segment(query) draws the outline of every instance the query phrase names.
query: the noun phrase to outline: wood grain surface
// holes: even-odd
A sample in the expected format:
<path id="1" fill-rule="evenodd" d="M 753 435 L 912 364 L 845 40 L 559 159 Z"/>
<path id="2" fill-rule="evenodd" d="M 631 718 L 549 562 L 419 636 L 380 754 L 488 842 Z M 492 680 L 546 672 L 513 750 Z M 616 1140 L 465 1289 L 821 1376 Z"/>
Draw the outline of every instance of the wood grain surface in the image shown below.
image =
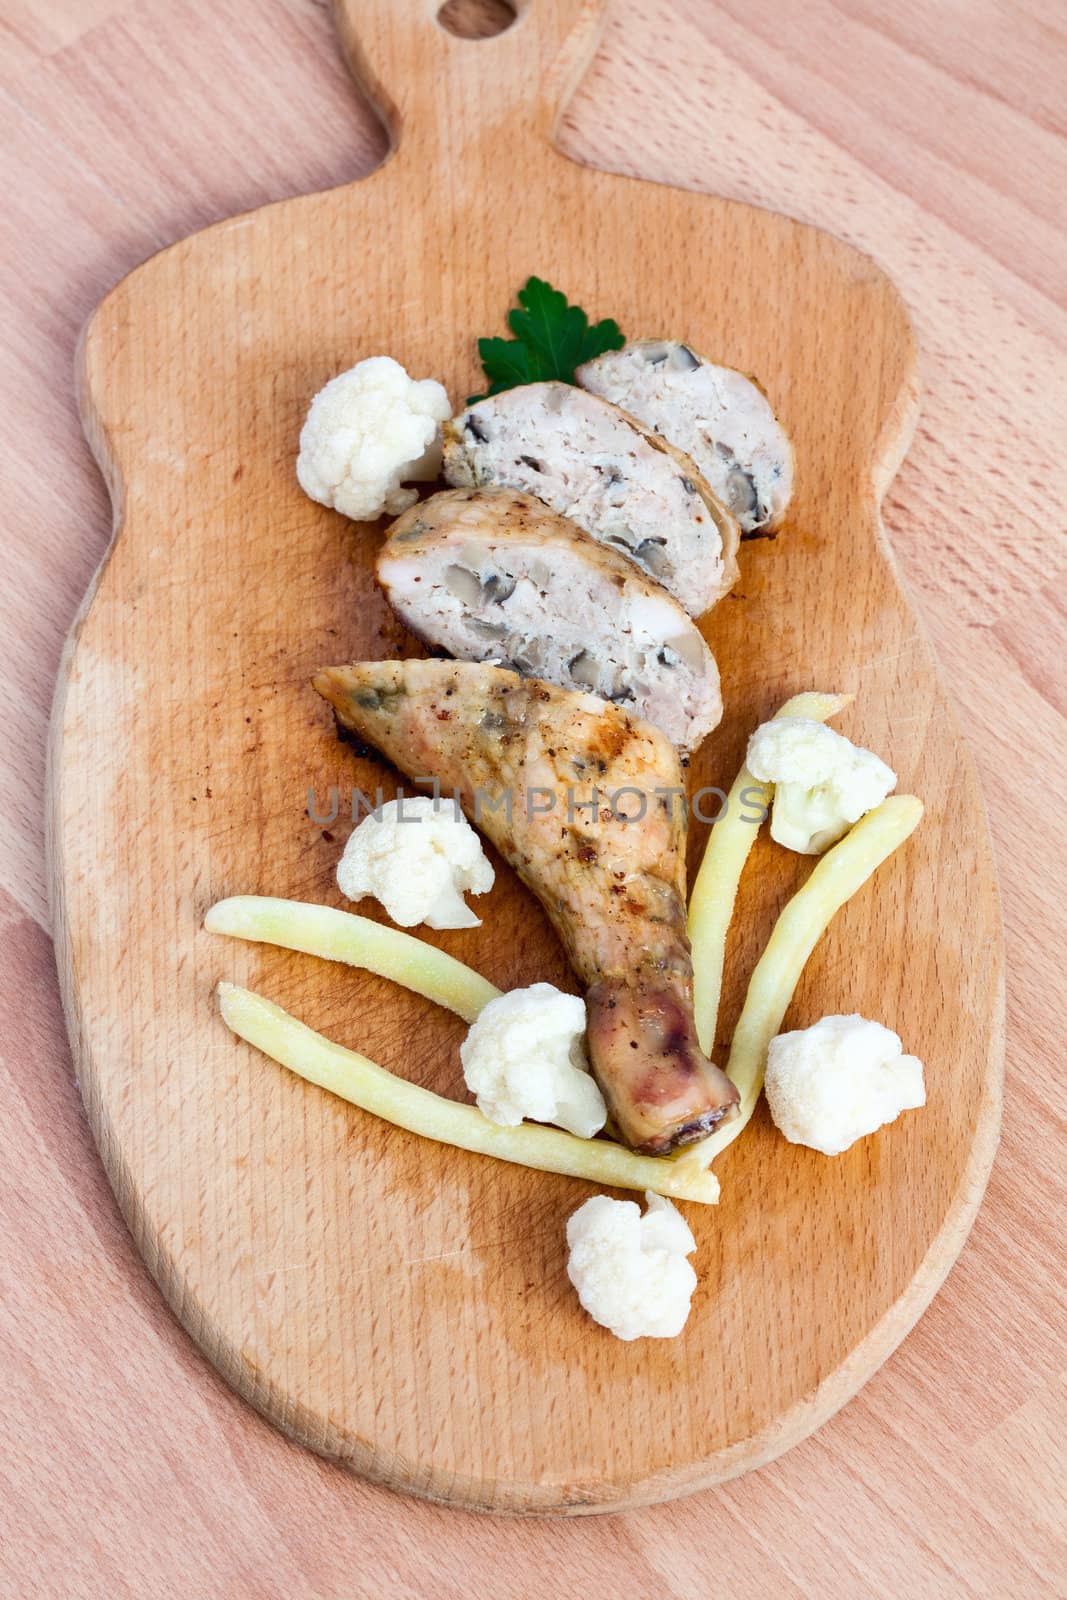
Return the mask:
<path id="1" fill-rule="evenodd" d="M 877 137 L 860 138 L 880 103 L 822 53 L 841 15 L 809 16 L 803 40 L 774 9 L 733 25 L 723 9 L 619 12 L 563 135 L 566 148 L 591 160 L 682 180 L 806 213 L 871 247 L 903 283 L 927 353 L 927 404 L 915 451 L 888 503 L 889 528 L 951 669 L 995 809 L 1010 916 L 1024 950 L 1005 1148 L 975 1240 L 938 1304 L 888 1369 L 819 1437 L 764 1473 L 688 1502 L 591 1527 L 494 1527 L 385 1497 L 288 1448 L 214 1385 L 138 1276 L 80 1135 L 49 995 L 37 856 L 39 780 L 32 756 L 48 685 L 43 663 L 102 544 L 85 536 L 84 519 L 103 510 L 57 395 L 76 324 L 103 287 L 149 247 L 204 220 L 205 195 L 219 196 L 216 211 L 344 177 L 377 155 L 315 12 L 279 7 L 270 27 L 204 10 L 202 48 L 218 77 L 179 84 L 190 147 L 172 173 L 165 156 L 175 131 L 159 99 L 185 48 L 145 6 L 116 17 L 15 18 L 7 57 L 16 93 L 7 110 L 17 168 L 8 226 L 14 330 L 6 349 L 8 391 L 24 448 L 13 452 L 15 618 L 7 643 L 14 759 L 4 777 L 11 823 L 2 845 L 9 960 L 3 1087 L 13 1136 L 3 1199 L 11 1236 L 3 1324 L 12 1394 L 4 1556 L 13 1592 L 351 1593 L 353 1582 L 405 1592 L 455 1592 L 525 1554 L 536 1586 L 702 1593 L 713 1538 L 716 1578 L 743 1593 L 1054 1593 L 1064 1570 L 1056 1542 L 1057 1238 L 1051 1222 L 1057 1154 L 1047 1108 L 1063 993 L 1057 984 L 1055 824 L 1025 793 L 1055 789 L 1063 705 L 1054 450 L 1064 413 L 1055 355 L 1064 331 L 1050 300 L 1056 261 L 1019 223 L 1035 161 L 1002 201 L 989 197 L 997 132 L 1037 155 L 1057 112 L 1024 63 L 1055 62 L 1054 40 L 1022 16 L 1006 50 L 979 26 L 955 40 L 964 62 L 923 35 L 919 65 L 911 65 L 906 21 L 889 40 L 860 15 L 844 29 L 865 84 L 888 83 L 886 118 L 912 118 L 915 157 L 904 174 L 882 168 Z M 265 149 L 257 134 L 264 92 L 284 76 L 286 112 Z M 953 142 L 969 102 L 993 129 L 985 147 Z M 961 169 L 947 221 L 938 206 L 937 162 Z M 962 97 L 933 125 L 923 63 L 940 75 L 940 103 Z M 127 139 L 128 113 L 110 102 L 118 82 L 137 105 L 141 141 Z M 741 141 L 730 115 L 740 82 L 751 114 Z M 1003 122 L 1000 106 L 1013 85 L 1031 114 Z M 214 94 L 225 136 L 191 113 Z M 775 51 L 784 47 L 802 94 L 776 75 Z M 1041 172 L 1062 174 L 1062 148 L 1050 139 Z M 301 39 L 306 86 L 289 59 Z M 852 125 L 856 152 L 837 149 Z M 598 121 L 583 150 L 583 117 Z"/>
<path id="2" fill-rule="evenodd" d="M 339 14 L 353 70 L 387 121 L 395 152 L 369 179 L 237 217 L 158 254 L 111 291 L 87 324 L 77 364 L 83 424 L 116 506 L 116 538 L 71 637 L 56 692 L 51 783 L 54 927 L 62 991 L 90 1125 L 135 1240 L 181 1322 L 239 1392 L 299 1441 L 387 1485 L 473 1509 L 572 1513 L 643 1505 L 738 1475 L 785 1451 L 846 1401 L 908 1331 L 956 1257 L 983 1191 L 998 1134 L 1003 1057 L 1001 937 L 989 842 L 975 776 L 880 538 L 878 503 L 915 429 L 915 342 L 896 290 L 868 257 L 818 231 L 761 209 L 587 170 L 551 148 L 562 99 L 590 59 L 604 13 L 598 0 L 535 0 L 515 28 L 477 46 L 448 37 L 428 0 L 364 0 Z M 565 1277 L 564 1219 L 581 1200 L 572 1183 L 421 1144 L 272 1069 L 221 1027 L 211 996 L 219 978 L 236 976 L 321 1030 L 447 1094 L 461 1092 L 455 1019 L 377 979 L 262 948 L 223 948 L 201 925 L 213 900 L 244 891 L 339 902 L 335 862 L 352 820 L 351 793 L 393 792 L 389 765 L 341 747 L 308 682 L 321 662 L 412 653 L 372 575 L 381 533 L 310 506 L 293 479 L 294 448 L 308 399 L 333 372 L 383 349 L 462 396 L 478 386 L 473 330 L 495 327 L 532 265 L 588 307 L 610 309 L 637 336 L 669 329 L 765 382 L 796 449 L 797 487 L 779 538 L 749 545 L 738 585 L 705 623 L 723 674 L 724 721 L 690 766 L 689 789 L 729 788 L 748 732 L 795 691 L 826 686 L 857 694 L 848 724 L 927 804 L 924 827 L 827 934 L 805 974 L 790 1020 L 849 1010 L 883 1019 L 923 1050 L 927 1109 L 831 1164 L 782 1143 L 766 1118 L 722 1161 L 723 1203 L 694 1217 L 702 1288 L 681 1338 L 623 1349 L 581 1313 Z M 514 875 L 501 869 L 480 930 L 436 939 L 506 989 L 543 979 L 570 983 L 559 942 Z M 716 1059 L 724 1060 L 749 974 L 803 863 L 764 840 L 755 854 L 731 937 Z M 694 866 L 707 831 L 690 830 Z"/>

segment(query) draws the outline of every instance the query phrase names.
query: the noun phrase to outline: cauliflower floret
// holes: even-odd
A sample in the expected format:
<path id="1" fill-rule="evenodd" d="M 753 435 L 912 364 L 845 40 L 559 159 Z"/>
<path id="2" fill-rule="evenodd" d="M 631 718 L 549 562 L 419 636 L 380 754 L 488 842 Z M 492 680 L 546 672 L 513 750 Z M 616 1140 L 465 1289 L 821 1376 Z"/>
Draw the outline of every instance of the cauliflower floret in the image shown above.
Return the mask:
<path id="1" fill-rule="evenodd" d="M 808 719 L 782 717 L 761 725 L 749 739 L 746 765 L 756 779 L 774 784 L 770 831 L 774 840 L 799 853 L 820 854 L 844 835 L 853 823 L 884 800 L 897 784 L 896 774 L 874 753 L 860 747 L 822 723 Z"/>
<path id="2" fill-rule="evenodd" d="M 479 1109 L 490 1121 L 503 1126 L 516 1126 L 524 1119 L 556 1124 L 579 1137 L 590 1138 L 604 1126 L 607 1113 L 601 1091 L 589 1072 L 585 1050 L 586 1010 L 583 998 L 561 992 L 549 983 L 541 983 L 507 992 L 489 1002 L 472 1025 L 460 1049 L 465 1082 L 476 1098 Z"/>
<path id="3" fill-rule="evenodd" d="M 903 1054 L 900 1036 L 881 1024 L 855 1014 L 827 1016 L 808 1028 L 779 1035 L 769 1045 L 764 1088 L 773 1121 L 789 1141 L 807 1146 L 833 1156 L 895 1118 L 903 1111 L 925 1105 L 923 1065 L 916 1057 Z"/>
<path id="4" fill-rule="evenodd" d="M 301 487 L 313 499 L 356 520 L 373 520 L 385 513 L 396 516 L 416 501 L 416 491 L 400 487 L 403 482 L 434 480 L 441 466 L 441 423 L 452 415 L 445 387 L 433 379 L 414 381 L 400 364 L 388 356 L 370 357 L 332 379 L 313 399 L 301 432 L 296 472 Z"/>
<path id="5" fill-rule="evenodd" d="M 698 1275 L 686 1258 L 697 1247 L 689 1226 L 668 1199 L 646 1191 L 647 1210 L 643 1217 L 637 1204 L 600 1195 L 585 1202 L 567 1221 L 568 1275 L 586 1312 L 620 1339 L 677 1336 L 687 1319 Z"/>
<path id="6" fill-rule="evenodd" d="M 493 887 L 495 871 L 483 852 L 481 841 L 453 799 L 402 796 L 370 813 L 351 833 L 336 873 L 340 891 L 352 901 L 371 895 L 381 903 L 392 920 L 405 928 L 421 923 L 435 929 L 476 927 L 481 921 L 463 900 L 463 892 L 484 893 Z"/>

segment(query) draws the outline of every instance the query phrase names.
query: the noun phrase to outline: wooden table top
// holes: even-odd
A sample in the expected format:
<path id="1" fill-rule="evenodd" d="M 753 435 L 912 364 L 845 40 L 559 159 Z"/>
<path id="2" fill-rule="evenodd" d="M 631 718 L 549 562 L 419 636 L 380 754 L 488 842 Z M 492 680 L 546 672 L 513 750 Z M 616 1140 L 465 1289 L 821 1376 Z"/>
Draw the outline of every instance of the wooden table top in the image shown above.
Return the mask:
<path id="1" fill-rule="evenodd" d="M 875 255 L 902 288 L 922 343 L 925 394 L 917 438 L 885 504 L 890 541 L 928 625 L 983 776 L 1001 873 L 1009 956 L 1009 1056 L 1004 1135 L 986 1200 L 963 1256 L 920 1325 L 867 1388 L 816 1436 L 761 1472 L 684 1501 L 618 1517 L 551 1522 L 495 1520 L 436 1508 L 369 1487 L 284 1440 L 226 1388 L 174 1322 L 130 1244 L 85 1126 L 56 991 L 43 868 L 44 738 L 61 643 L 109 536 L 108 499 L 80 435 L 69 377 L 79 326 L 115 279 L 163 244 L 236 211 L 363 174 L 381 157 L 385 142 L 342 67 L 326 5 L 309 0 L 0 0 L 4 190 L 0 268 L 9 316 L 2 348 L 7 579 L 0 596 L 0 657 L 9 708 L 0 772 L 5 827 L 0 832 L 0 1114 L 6 1155 L 0 1175 L 0 1368 L 5 1376 L 0 1468 L 0 1596 L 265 1597 L 539 1595 L 853 1597 L 1034 1596 L 1067 1592 L 1062 1526 L 1065 1421 L 1061 1142 L 1054 1106 L 1067 1010 L 1063 900 L 1067 779 L 1066 545 L 1067 273 L 1062 197 L 1067 190 L 1067 37 L 1051 0 L 950 0 L 940 7 L 832 0 L 616 0 L 601 50 L 566 119 L 561 143 L 577 160 L 763 203 L 831 230 Z"/>

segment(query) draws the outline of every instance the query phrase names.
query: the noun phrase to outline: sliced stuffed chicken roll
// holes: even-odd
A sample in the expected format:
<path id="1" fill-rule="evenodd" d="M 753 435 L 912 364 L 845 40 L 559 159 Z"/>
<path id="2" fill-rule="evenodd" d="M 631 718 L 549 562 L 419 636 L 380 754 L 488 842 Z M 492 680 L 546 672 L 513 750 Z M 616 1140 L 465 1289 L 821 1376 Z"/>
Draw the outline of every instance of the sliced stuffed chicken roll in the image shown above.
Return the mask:
<path id="1" fill-rule="evenodd" d="M 409 627 L 432 646 L 468 661 L 492 661 L 570 689 L 588 690 L 653 722 L 685 753 L 695 748 L 720 719 L 722 708 L 717 667 L 697 627 L 680 604 L 618 552 L 596 542 L 531 495 L 499 488 L 446 490 L 413 507 L 393 524 L 378 559 L 378 576 L 394 608 Z"/>
<path id="2" fill-rule="evenodd" d="M 792 493 L 793 450 L 764 393 L 752 379 L 732 368 L 715 365 L 678 341 L 639 340 L 599 357 L 579 368 L 576 377 L 584 389 L 618 406 L 689 454 L 715 493 L 736 516 L 744 534 L 773 529 L 780 522 Z"/>
<path id="3" fill-rule="evenodd" d="M 737 581 L 736 551 L 740 533 L 738 522 L 714 494 L 691 459 L 613 405 L 564 382 L 544 382 L 515 388 L 477 402 L 444 427 L 444 469 L 447 480 L 457 486 L 500 486 L 531 493 L 596 539 L 627 557 L 675 596 L 692 616 L 701 614 Z"/>

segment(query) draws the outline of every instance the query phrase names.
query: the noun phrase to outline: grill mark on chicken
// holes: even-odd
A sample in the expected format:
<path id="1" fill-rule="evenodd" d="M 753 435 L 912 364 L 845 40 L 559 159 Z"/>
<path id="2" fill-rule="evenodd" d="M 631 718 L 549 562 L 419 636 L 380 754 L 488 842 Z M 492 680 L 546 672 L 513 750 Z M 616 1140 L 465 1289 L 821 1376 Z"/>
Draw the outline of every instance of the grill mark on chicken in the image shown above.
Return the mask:
<path id="1" fill-rule="evenodd" d="M 485 664 L 428 661 L 358 663 L 321 672 L 314 681 L 343 727 L 375 746 L 413 780 L 432 772 L 446 791 L 456 790 L 466 811 L 543 904 L 587 993 L 590 1059 L 620 1136 L 633 1148 L 657 1155 L 704 1136 L 737 1102 L 737 1090 L 698 1049 L 692 1013 L 692 965 L 686 930 L 684 846 L 686 826 L 685 806 L 649 804 L 641 821 L 624 822 L 602 803 L 595 828 L 588 810 L 568 809 L 568 788 L 576 771 L 595 777 L 603 799 L 626 787 L 645 792 L 682 788 L 677 753 L 655 727 L 589 695 L 565 690 Z M 527 812 L 526 795 L 546 789 L 556 797 L 552 810 Z M 479 791 L 497 809 L 475 802 Z M 501 802 L 511 792 L 511 818 Z M 449 720 L 438 720 L 446 699 Z"/>

